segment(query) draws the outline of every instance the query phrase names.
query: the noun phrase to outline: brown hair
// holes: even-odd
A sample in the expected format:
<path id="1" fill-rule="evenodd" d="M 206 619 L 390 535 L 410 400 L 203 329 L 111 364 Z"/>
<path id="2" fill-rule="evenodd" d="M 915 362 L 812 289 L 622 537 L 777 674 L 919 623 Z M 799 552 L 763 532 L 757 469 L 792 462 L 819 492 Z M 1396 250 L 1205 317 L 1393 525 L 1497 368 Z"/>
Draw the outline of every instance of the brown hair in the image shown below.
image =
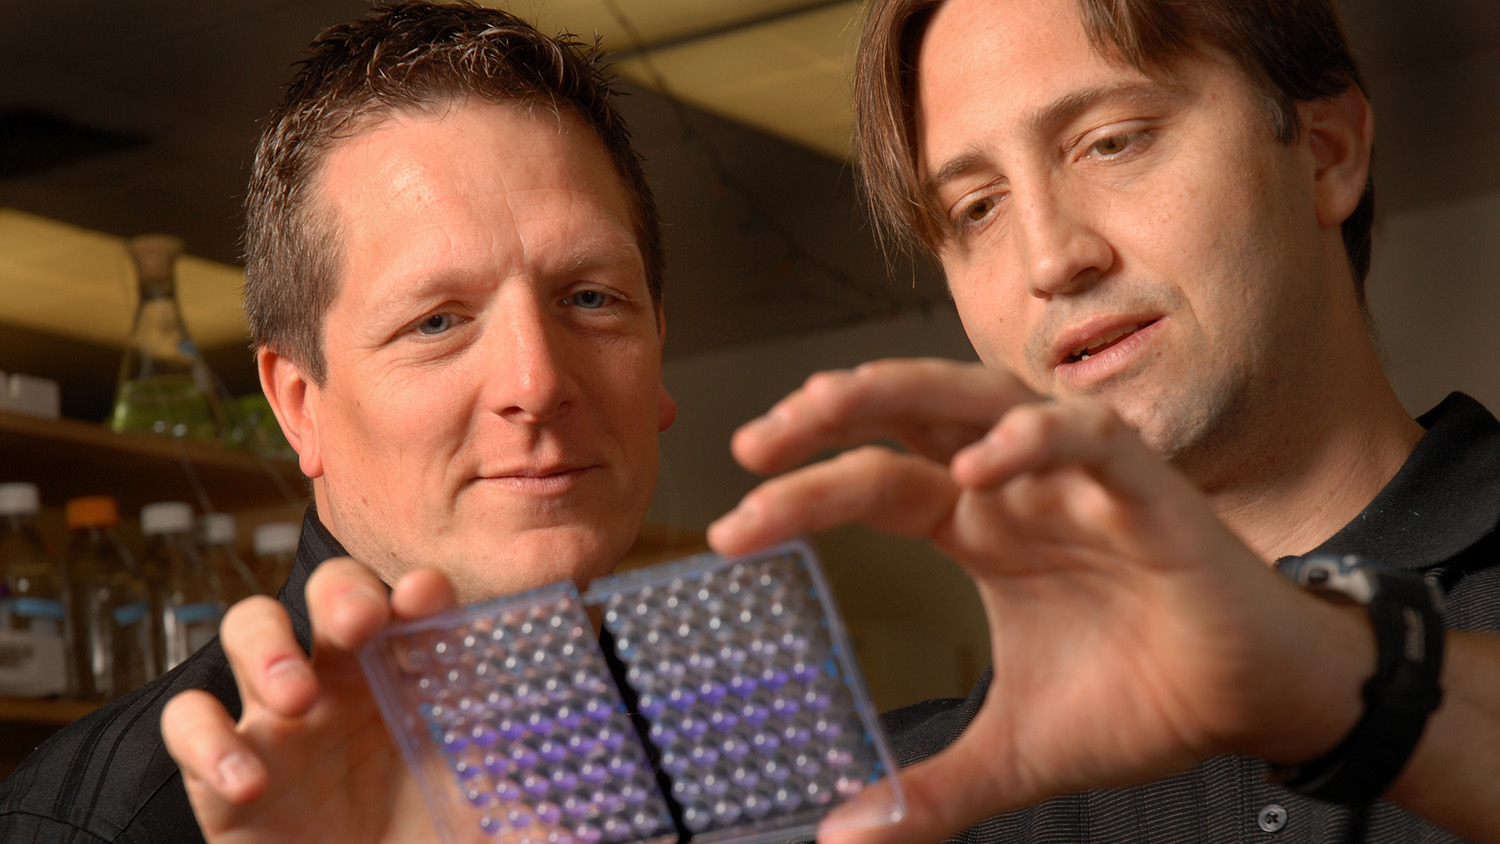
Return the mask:
<path id="1" fill-rule="evenodd" d="M 1228 52 L 1265 99 L 1274 136 L 1282 143 L 1292 143 L 1301 129 L 1296 103 L 1334 96 L 1354 85 L 1366 91 L 1331 0 L 1077 0 L 1084 26 L 1096 51 L 1117 57 L 1145 74 L 1168 73 L 1173 62 L 1208 44 Z M 861 37 L 854 87 L 855 143 L 862 183 L 882 238 L 893 238 L 903 246 L 921 245 L 935 253 L 944 239 L 932 208 L 917 181 L 914 89 L 917 52 L 931 18 L 944 0 L 875 0 L 869 8 Z M 1368 182 L 1359 205 L 1341 227 L 1361 303 L 1369 267 L 1374 197 L 1373 181 Z"/>
<path id="2" fill-rule="evenodd" d="M 615 94 L 596 46 L 588 50 L 566 33 L 550 39 L 511 14 L 467 3 L 402 2 L 380 8 L 372 18 L 325 29 L 271 116 L 257 146 L 246 202 L 245 256 L 246 264 L 245 304 L 254 349 L 269 347 L 295 361 L 316 384 L 327 376 L 322 340 L 323 320 L 336 295 L 341 259 L 337 227 L 310 193 L 317 173 L 332 146 L 396 112 L 436 109 L 467 97 L 572 110 L 601 139 L 633 200 L 636 230 L 652 301 L 660 303 L 664 259 L 657 209 L 626 127 L 613 102 Z"/>

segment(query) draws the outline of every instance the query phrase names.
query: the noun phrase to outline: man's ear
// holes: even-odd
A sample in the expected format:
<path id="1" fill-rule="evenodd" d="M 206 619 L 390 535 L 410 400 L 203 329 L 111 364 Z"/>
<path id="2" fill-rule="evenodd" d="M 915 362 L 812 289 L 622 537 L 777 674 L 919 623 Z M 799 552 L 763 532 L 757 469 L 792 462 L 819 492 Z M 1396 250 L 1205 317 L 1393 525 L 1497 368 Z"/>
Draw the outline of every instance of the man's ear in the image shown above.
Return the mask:
<path id="1" fill-rule="evenodd" d="M 658 386 L 658 432 L 664 432 L 674 423 L 678 412 L 676 402 L 668 392 L 664 382 Z"/>
<path id="2" fill-rule="evenodd" d="M 673 424 L 677 415 L 677 406 L 675 401 L 668 392 L 663 381 L 658 387 L 658 432 L 664 432 Z M 656 312 L 659 340 L 660 346 L 664 349 L 666 330 L 664 311 L 659 303 L 656 308 Z"/>
<path id="3" fill-rule="evenodd" d="M 300 470 L 309 478 L 318 478 L 322 473 L 316 406 L 318 387 L 305 376 L 300 367 L 289 358 L 263 346 L 257 353 L 257 363 L 262 389 L 286 439 L 298 455 Z"/>
<path id="4" fill-rule="evenodd" d="M 1374 132 L 1373 112 L 1366 97 L 1357 85 L 1352 84 L 1343 92 L 1332 97 L 1297 104 L 1299 115 L 1313 156 L 1315 185 L 1315 203 L 1319 223 L 1326 228 L 1340 226 L 1356 209 L 1363 195 L 1370 173 Z"/>

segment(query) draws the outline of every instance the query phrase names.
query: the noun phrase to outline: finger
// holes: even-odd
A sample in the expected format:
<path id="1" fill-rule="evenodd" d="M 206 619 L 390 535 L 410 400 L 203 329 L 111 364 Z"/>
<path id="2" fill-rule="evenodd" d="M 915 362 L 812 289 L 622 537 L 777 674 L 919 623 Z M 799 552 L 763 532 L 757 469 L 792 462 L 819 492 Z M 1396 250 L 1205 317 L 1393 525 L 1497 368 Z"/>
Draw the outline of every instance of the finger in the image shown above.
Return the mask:
<path id="1" fill-rule="evenodd" d="M 390 601 L 393 612 L 400 619 L 415 619 L 435 614 L 456 606 L 457 600 L 451 583 L 442 573 L 432 569 L 419 569 L 404 575 L 393 588 Z"/>
<path id="2" fill-rule="evenodd" d="M 888 781 L 876 784 L 826 816 L 819 827 L 817 839 L 822 844 L 900 844 L 942 841 L 988 817 L 1026 805 L 1006 782 L 997 782 L 992 773 L 994 750 L 977 752 L 962 736 L 953 746 L 933 758 L 901 771 L 898 778 L 904 795 L 905 812 L 896 824 L 881 823 L 894 799 Z"/>
<path id="3" fill-rule="evenodd" d="M 389 621 L 391 614 L 389 592 L 383 582 L 368 568 L 352 559 L 346 557 L 327 560 L 318 567 L 309 578 L 306 589 L 308 609 L 314 633 L 314 656 L 320 660 L 326 657 L 330 648 L 343 653 L 353 652 Z"/>
<path id="4" fill-rule="evenodd" d="M 222 804 L 242 805 L 254 800 L 265 790 L 268 780 L 266 767 L 235 730 L 235 724 L 218 700 L 204 690 L 189 690 L 169 700 L 162 712 L 161 728 L 165 746 L 184 773 L 185 781 L 201 819 L 223 808 Z"/>
<path id="5" fill-rule="evenodd" d="M 302 646 L 295 637 L 286 611 L 278 601 L 264 596 L 256 596 L 236 603 L 224 617 L 220 630 L 221 642 L 236 680 L 247 714 L 263 706 L 287 718 L 304 713 L 317 694 L 317 682 Z"/>
<path id="6" fill-rule="evenodd" d="M 1079 466 L 1116 494 L 1142 501 L 1161 495 L 1165 487 L 1185 484 L 1163 461 L 1143 444 L 1138 434 L 1102 403 L 1086 399 L 1024 404 L 1009 411 L 986 437 L 958 452 L 951 463 L 954 480 L 972 488 L 993 488 L 1023 474 L 1039 474 L 1068 465 Z"/>
<path id="7" fill-rule="evenodd" d="M 890 777 L 872 784 L 850 799 L 834 808 L 819 822 L 815 840 L 819 842 L 840 842 L 864 844 L 877 841 L 916 841 L 920 839 L 907 836 L 905 822 L 910 816 L 910 810 L 902 807 L 908 800 L 898 801 Z"/>
<path id="8" fill-rule="evenodd" d="M 946 463 L 956 450 L 980 438 L 1006 410 L 1017 403 L 1036 399 L 1034 394 L 1011 375 L 978 365 L 933 359 L 875 361 L 848 371 L 817 373 L 764 416 L 745 424 L 736 434 L 730 446 L 737 460 L 749 470 L 765 473 L 783 471 L 826 448 L 893 439 L 920 455 Z"/>
<path id="9" fill-rule="evenodd" d="M 806 533 L 819 531 L 846 524 L 859 523 L 898 535 L 925 535 L 950 514 L 958 495 L 945 467 L 912 455 L 900 454 L 878 447 L 868 446 L 765 482 L 748 494 L 735 509 L 708 527 L 709 544 L 722 554 L 740 554 Z"/>

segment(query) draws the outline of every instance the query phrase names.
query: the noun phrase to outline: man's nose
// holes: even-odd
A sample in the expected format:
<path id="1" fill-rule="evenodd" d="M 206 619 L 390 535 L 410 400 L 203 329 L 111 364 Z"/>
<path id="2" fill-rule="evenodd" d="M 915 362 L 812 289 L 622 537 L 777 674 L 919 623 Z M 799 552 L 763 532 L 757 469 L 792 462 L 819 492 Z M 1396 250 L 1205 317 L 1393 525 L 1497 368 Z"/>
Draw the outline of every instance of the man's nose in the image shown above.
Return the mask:
<path id="1" fill-rule="evenodd" d="M 1078 196 L 1063 186 L 1051 186 L 1028 196 L 1012 195 L 1015 203 L 1013 236 L 1017 239 L 1017 251 L 1023 264 L 1030 293 L 1040 299 L 1077 292 L 1092 284 L 1113 265 L 1114 255 L 1111 245 L 1098 226 L 1096 217 L 1102 211 L 1097 203 L 1091 203 L 1088 197 Z"/>
<path id="2" fill-rule="evenodd" d="M 533 424 L 547 421 L 565 411 L 572 399 L 573 378 L 568 368 L 568 353 L 565 332 L 542 303 L 530 302 L 508 308 L 493 321 L 485 336 L 488 353 L 485 357 L 485 405 L 506 419 L 519 424 Z"/>

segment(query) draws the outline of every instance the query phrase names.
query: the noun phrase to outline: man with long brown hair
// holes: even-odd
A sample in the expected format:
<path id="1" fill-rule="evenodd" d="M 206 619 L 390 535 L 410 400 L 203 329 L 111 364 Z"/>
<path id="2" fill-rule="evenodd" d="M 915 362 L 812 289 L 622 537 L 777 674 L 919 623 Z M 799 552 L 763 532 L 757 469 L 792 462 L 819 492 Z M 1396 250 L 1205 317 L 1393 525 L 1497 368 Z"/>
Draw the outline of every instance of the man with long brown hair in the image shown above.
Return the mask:
<path id="1" fill-rule="evenodd" d="M 971 572 L 989 615 L 994 666 L 967 700 L 932 702 L 889 716 L 911 816 L 893 829 L 828 835 L 824 842 L 965 841 L 1396 841 L 1500 840 L 1500 451 L 1500 422 L 1460 393 L 1413 421 L 1383 375 L 1362 298 L 1370 258 L 1372 113 L 1330 0 L 875 0 L 863 34 L 856 90 L 858 164 L 886 235 L 925 248 L 941 262 L 960 315 L 984 366 L 894 360 L 816 377 L 735 436 L 735 456 L 754 471 L 783 472 L 831 445 L 901 440 L 904 452 L 872 444 L 768 480 L 709 532 L 718 550 L 735 553 L 803 531 L 853 522 L 928 539 Z"/>

